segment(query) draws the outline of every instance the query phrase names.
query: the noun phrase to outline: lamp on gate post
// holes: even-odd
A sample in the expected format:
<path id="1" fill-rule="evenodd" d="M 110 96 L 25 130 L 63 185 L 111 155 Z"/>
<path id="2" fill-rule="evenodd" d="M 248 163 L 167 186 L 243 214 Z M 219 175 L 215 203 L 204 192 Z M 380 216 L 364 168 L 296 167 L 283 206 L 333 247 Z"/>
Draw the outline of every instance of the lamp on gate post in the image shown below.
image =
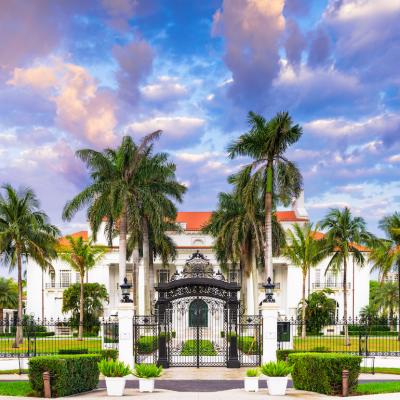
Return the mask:
<path id="1" fill-rule="evenodd" d="M 265 303 L 275 303 L 275 299 L 273 297 L 273 293 L 275 286 L 272 282 L 270 277 L 268 277 L 267 282 L 267 283 L 262 286 L 265 288 L 265 299 L 262 301 Z"/>
<path id="2" fill-rule="evenodd" d="M 124 303 L 133 303 L 133 301 L 134 300 L 130 299 L 130 290 L 132 286 L 132 285 L 129 284 L 127 279 L 125 276 L 124 281 L 124 283 L 120 285 L 122 296 L 121 302 Z"/>

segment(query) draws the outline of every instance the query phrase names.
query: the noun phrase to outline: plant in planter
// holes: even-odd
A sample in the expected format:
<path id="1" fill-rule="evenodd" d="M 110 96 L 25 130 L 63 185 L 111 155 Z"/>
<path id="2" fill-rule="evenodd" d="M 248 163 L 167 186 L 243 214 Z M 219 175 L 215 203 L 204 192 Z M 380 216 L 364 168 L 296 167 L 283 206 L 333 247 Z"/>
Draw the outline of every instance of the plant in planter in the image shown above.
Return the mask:
<path id="1" fill-rule="evenodd" d="M 244 383 L 244 388 L 246 392 L 257 392 L 259 387 L 258 382 L 259 384 L 259 380 L 260 370 L 257 368 L 253 369 L 249 369 L 246 371 L 246 375 Z"/>
<path id="2" fill-rule="evenodd" d="M 163 371 L 162 367 L 154 364 L 136 364 L 135 369 L 133 373 L 135 376 L 139 378 L 139 392 L 154 392 L 154 386 L 155 378 L 160 377 Z"/>
<path id="3" fill-rule="evenodd" d="M 100 373 L 104 375 L 106 379 L 107 394 L 110 396 L 121 396 L 123 395 L 126 382 L 126 376 L 132 373 L 129 366 L 117 360 L 109 359 L 102 359 L 98 364 L 99 369 Z"/>
<path id="4" fill-rule="evenodd" d="M 265 364 L 261 366 L 261 373 L 267 377 L 267 382 L 268 390 L 270 395 L 285 395 L 288 380 L 288 376 L 292 371 L 292 367 L 283 361 L 279 361 L 275 362 L 270 362 Z"/>

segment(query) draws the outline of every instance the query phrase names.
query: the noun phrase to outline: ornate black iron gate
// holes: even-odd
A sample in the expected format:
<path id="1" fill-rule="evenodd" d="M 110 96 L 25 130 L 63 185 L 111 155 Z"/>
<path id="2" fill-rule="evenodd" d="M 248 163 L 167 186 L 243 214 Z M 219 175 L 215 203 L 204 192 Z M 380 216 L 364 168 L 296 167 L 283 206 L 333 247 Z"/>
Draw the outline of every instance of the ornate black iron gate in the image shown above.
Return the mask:
<path id="1" fill-rule="evenodd" d="M 184 270 L 180 273 L 175 273 L 168 282 L 160 283 L 156 288 L 158 292 L 158 298 L 154 315 L 146 317 L 136 317 L 134 323 L 135 356 L 136 362 L 156 362 L 166 368 L 173 366 L 224 366 L 232 368 L 240 367 L 240 365 L 255 366 L 259 365 L 261 360 L 262 328 L 261 316 L 244 316 L 240 314 L 238 295 L 240 288 L 239 282 L 231 276 L 228 281 L 219 271 L 215 272 L 205 256 L 197 252 L 186 263 Z"/>

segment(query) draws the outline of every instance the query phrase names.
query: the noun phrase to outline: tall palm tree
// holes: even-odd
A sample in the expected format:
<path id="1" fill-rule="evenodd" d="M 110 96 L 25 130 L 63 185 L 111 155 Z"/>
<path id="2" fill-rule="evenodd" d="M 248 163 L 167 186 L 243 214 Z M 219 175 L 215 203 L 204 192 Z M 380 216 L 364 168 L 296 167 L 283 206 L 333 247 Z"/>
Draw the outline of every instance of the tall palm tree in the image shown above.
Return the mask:
<path id="1" fill-rule="evenodd" d="M 153 245 L 162 240 L 165 233 L 171 221 L 175 221 L 177 213 L 175 202 L 181 202 L 186 189 L 186 187 L 177 181 L 175 164 L 169 161 L 167 154 L 163 153 L 152 154 L 152 148 L 149 146 L 146 156 L 131 183 L 129 194 L 136 207 L 131 209 L 132 214 L 129 214 L 130 224 L 127 228 L 134 238 L 138 238 L 142 241 L 143 257 L 145 272 L 147 276 L 145 280 L 146 292 L 151 291 L 154 284 L 154 271 L 153 267 L 154 253 L 152 249 Z M 145 307 L 145 313 L 150 312 L 151 300 L 151 296 L 146 296 Z"/>
<path id="2" fill-rule="evenodd" d="M 91 269 L 104 257 L 106 250 L 103 246 L 94 246 L 91 240 L 84 241 L 82 237 L 73 238 L 72 236 L 65 237 L 68 241 L 69 245 L 59 249 L 59 258 L 69 264 L 75 271 L 79 273 L 80 279 L 80 304 L 79 321 L 78 340 L 83 340 L 84 309 L 84 282 L 85 274 Z"/>
<path id="3" fill-rule="evenodd" d="M 389 321 L 390 330 L 393 331 L 394 329 L 394 320 L 395 310 L 398 306 L 399 298 L 398 288 L 395 282 L 385 282 L 380 288 L 375 298 L 377 308 L 387 314 Z"/>
<path id="4" fill-rule="evenodd" d="M 366 230 L 366 224 L 363 218 L 359 217 L 353 217 L 349 208 L 346 207 L 342 210 L 332 208 L 320 223 L 321 229 L 327 229 L 325 238 L 326 242 L 325 252 L 330 255 L 331 258 L 328 264 L 326 271 L 331 270 L 336 273 L 340 273 L 343 267 L 343 319 L 346 345 L 350 345 L 348 331 L 347 288 L 347 265 L 351 254 L 353 258 L 360 267 L 364 267 L 366 259 L 359 245 L 371 243 L 373 239 L 373 235 Z"/>
<path id="5" fill-rule="evenodd" d="M 397 281 L 398 299 L 397 310 L 400 315 L 400 213 L 396 212 L 393 215 L 385 217 L 379 222 L 379 227 L 386 233 L 387 239 L 377 240 L 372 247 L 372 250 L 370 254 L 370 258 L 373 263 L 373 269 L 379 271 L 382 283 L 391 271 L 397 271 Z M 400 341 L 400 328 L 399 330 L 398 340 Z"/>
<path id="6" fill-rule="evenodd" d="M 4 316 L 3 309 L 12 309 L 18 307 L 18 289 L 17 285 L 11 278 L 7 279 L 3 277 L 0 277 L 0 333 L 4 332 Z"/>
<path id="7" fill-rule="evenodd" d="M 316 231 L 311 223 L 307 223 L 302 226 L 298 224 L 293 224 L 293 230 L 287 230 L 287 245 L 283 251 L 283 255 L 287 257 L 293 264 L 301 269 L 302 273 L 302 298 L 301 302 L 302 306 L 302 338 L 305 338 L 306 334 L 306 280 L 311 268 L 315 267 L 325 256 L 322 246 L 322 242 L 316 238 Z"/>
<path id="8" fill-rule="evenodd" d="M 17 191 L 10 184 L 2 185 L 3 193 L 0 193 L 0 252 L 3 263 L 13 268 L 17 267 L 18 291 L 18 322 L 16 332 L 15 347 L 22 343 L 23 339 L 22 327 L 21 323 L 23 314 L 23 280 L 22 261 L 31 258 L 42 268 L 46 268 L 51 266 L 51 258 L 56 256 L 55 246 L 60 233 L 57 227 L 49 223 L 48 217 L 40 208 L 40 204 L 33 190 L 28 188 L 21 189 Z"/>
<path id="9" fill-rule="evenodd" d="M 152 143 L 160 136 L 161 131 L 156 131 L 143 138 L 138 146 L 130 136 L 123 137 L 121 144 L 116 150 L 108 149 L 101 152 L 90 149 L 77 150 L 76 155 L 85 162 L 90 172 L 91 184 L 64 206 L 63 215 L 63 220 L 71 220 L 77 211 L 87 206 L 87 214 L 93 233 L 93 240 L 96 241 L 96 236 L 102 222 L 106 218 L 106 231 L 110 245 L 116 228 L 119 232 L 119 280 L 122 284 L 126 274 L 127 244 L 127 229 L 129 224 L 128 215 L 135 214 L 136 204 L 132 201 L 131 191 L 136 175 L 148 153 Z"/>
<path id="10" fill-rule="evenodd" d="M 273 270 L 272 263 L 272 217 L 274 206 L 279 201 L 287 206 L 293 199 L 299 196 L 302 186 L 302 176 L 296 165 L 285 157 L 285 153 L 288 148 L 299 140 L 302 134 L 302 129 L 299 125 L 295 125 L 287 112 L 281 112 L 268 121 L 264 117 L 249 111 L 248 118 L 250 128 L 249 132 L 242 135 L 228 147 L 228 152 L 231 159 L 240 156 L 250 157 L 253 161 L 244 167 L 238 177 L 237 181 L 239 190 L 243 191 L 247 200 L 251 202 L 250 197 L 254 186 L 262 183 L 265 214 L 264 229 L 264 265 L 266 277 L 272 277 Z"/>
<path id="11" fill-rule="evenodd" d="M 241 194 L 238 190 L 234 190 L 233 193 L 220 193 L 217 209 L 212 215 L 208 224 L 203 228 L 203 232 L 210 234 L 215 238 L 214 247 L 218 260 L 224 269 L 229 263 L 232 265 L 239 265 L 246 280 L 253 274 L 253 287 L 254 305 L 258 305 L 257 269 L 256 271 L 257 260 L 262 259 L 263 255 L 262 251 L 264 239 L 264 232 L 263 228 L 264 214 L 262 203 L 256 193 L 252 196 L 253 204 L 247 207 L 244 202 Z M 278 252 L 280 247 L 284 245 L 284 232 L 274 215 L 272 227 L 274 249 Z"/>

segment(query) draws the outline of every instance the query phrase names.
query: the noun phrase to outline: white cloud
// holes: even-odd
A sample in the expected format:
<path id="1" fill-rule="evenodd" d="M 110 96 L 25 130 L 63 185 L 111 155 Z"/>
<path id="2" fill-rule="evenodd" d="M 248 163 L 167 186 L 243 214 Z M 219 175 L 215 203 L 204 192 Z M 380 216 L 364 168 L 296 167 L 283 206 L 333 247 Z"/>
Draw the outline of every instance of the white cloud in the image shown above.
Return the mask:
<path id="1" fill-rule="evenodd" d="M 398 154 L 390 156 L 387 160 L 388 161 L 392 163 L 399 163 L 400 161 L 400 154 Z"/>
<path id="2" fill-rule="evenodd" d="M 178 82 L 178 79 L 175 77 L 165 76 L 161 76 L 157 82 L 143 86 L 140 90 L 142 95 L 145 100 L 153 102 L 177 100 L 186 96 L 188 92 L 185 86 Z"/>
<path id="3" fill-rule="evenodd" d="M 385 113 L 372 117 L 357 121 L 340 118 L 320 119 L 308 122 L 303 125 L 305 131 L 320 136 L 334 137 L 357 136 L 365 136 L 373 134 L 384 134 L 387 130 L 391 130 L 397 127 L 400 123 L 400 116 L 392 113 Z"/>

